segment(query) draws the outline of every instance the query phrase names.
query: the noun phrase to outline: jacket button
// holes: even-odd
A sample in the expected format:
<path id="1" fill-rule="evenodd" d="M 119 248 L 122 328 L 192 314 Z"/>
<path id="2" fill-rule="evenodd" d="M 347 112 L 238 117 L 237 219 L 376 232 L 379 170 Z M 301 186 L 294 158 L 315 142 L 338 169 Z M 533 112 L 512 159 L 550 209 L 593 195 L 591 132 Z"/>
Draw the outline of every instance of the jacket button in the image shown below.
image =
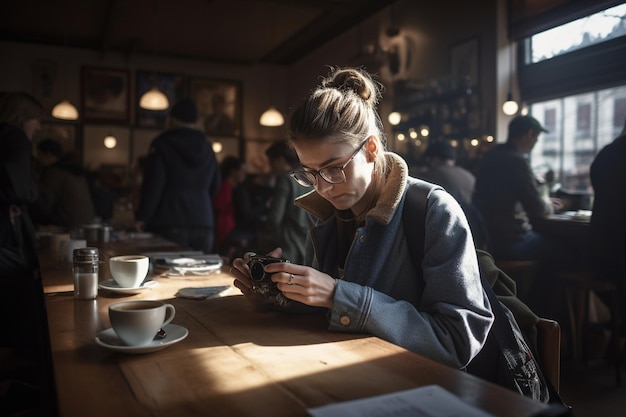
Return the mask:
<path id="1" fill-rule="evenodd" d="M 347 316 L 341 316 L 340 319 L 340 323 L 345 326 L 346 326 L 350 325 L 351 321 L 349 317 Z"/>

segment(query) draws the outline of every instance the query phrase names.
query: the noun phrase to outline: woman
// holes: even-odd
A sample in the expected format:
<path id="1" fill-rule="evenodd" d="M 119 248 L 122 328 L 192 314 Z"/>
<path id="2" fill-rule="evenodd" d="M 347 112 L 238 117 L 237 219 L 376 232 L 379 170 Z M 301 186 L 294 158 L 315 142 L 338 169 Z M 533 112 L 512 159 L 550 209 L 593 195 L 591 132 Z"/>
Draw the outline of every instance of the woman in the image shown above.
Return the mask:
<path id="1" fill-rule="evenodd" d="M 297 205 L 310 211 L 319 221 L 310 234 L 313 252 L 307 266 L 282 262 L 269 264 L 264 268 L 285 298 L 308 306 L 326 308 L 330 330 L 369 333 L 453 367 L 462 368 L 477 354 L 486 339 L 493 317 L 481 285 L 476 255 L 468 225 L 461 209 L 452 196 L 442 190 L 434 191 L 427 204 L 425 246 L 421 274 L 413 267 L 420 264 L 413 259 L 405 238 L 402 219 L 407 183 L 418 180 L 409 177 L 406 162 L 396 154 L 385 152 L 381 121 L 376 109 L 380 95 L 379 87 L 366 72 L 355 69 L 336 69 L 293 113 L 290 123 L 290 139 L 299 157 L 302 168 L 292 173 L 295 181 L 315 189 L 296 200 Z M 239 258 L 233 262 L 235 285 L 255 303 L 259 295 L 254 293 L 246 260 Z M 282 251 L 278 247 L 269 255 L 279 257 Z"/>

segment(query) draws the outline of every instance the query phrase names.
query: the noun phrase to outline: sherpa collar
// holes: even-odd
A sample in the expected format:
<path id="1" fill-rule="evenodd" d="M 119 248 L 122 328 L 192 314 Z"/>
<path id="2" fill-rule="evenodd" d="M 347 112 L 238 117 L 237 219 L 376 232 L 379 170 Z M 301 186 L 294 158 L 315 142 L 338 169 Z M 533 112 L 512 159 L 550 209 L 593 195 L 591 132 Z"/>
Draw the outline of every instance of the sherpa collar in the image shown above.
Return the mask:
<path id="1" fill-rule="evenodd" d="M 385 157 L 387 161 L 388 169 L 388 173 L 386 177 L 382 192 L 376 204 L 366 215 L 381 224 L 388 224 L 391 220 L 399 204 L 405 190 L 408 174 L 408 168 L 406 162 L 399 155 L 390 152 L 386 152 Z M 318 194 L 316 190 L 312 191 L 299 197 L 295 201 L 296 205 L 310 212 L 315 216 L 323 221 L 334 215 L 337 210 L 328 201 Z"/>

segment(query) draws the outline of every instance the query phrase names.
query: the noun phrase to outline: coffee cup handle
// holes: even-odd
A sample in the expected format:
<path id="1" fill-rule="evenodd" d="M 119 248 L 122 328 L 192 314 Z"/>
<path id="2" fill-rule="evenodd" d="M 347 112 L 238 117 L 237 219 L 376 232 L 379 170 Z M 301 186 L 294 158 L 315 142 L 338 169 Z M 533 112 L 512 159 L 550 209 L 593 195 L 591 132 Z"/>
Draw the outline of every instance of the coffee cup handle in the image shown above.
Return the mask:
<path id="1" fill-rule="evenodd" d="M 175 307 L 171 304 L 165 304 L 164 306 L 166 309 L 166 317 L 167 317 L 163 323 L 162 323 L 161 327 L 163 327 L 170 323 L 173 319 L 175 316 Z M 169 316 L 167 316 L 167 312 L 169 311 Z"/>

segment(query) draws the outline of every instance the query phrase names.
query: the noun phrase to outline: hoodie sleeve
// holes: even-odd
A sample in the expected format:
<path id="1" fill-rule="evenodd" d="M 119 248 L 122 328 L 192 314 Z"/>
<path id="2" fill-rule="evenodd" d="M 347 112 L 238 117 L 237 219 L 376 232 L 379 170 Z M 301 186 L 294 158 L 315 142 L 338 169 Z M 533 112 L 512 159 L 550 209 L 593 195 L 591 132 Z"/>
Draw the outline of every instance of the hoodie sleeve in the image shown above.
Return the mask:
<path id="1" fill-rule="evenodd" d="M 154 146 L 152 146 L 148 154 L 144 176 L 144 180 L 142 184 L 139 205 L 135 217 L 139 221 L 149 222 L 153 216 L 161 199 L 165 185 L 165 169 L 162 158 Z"/>

